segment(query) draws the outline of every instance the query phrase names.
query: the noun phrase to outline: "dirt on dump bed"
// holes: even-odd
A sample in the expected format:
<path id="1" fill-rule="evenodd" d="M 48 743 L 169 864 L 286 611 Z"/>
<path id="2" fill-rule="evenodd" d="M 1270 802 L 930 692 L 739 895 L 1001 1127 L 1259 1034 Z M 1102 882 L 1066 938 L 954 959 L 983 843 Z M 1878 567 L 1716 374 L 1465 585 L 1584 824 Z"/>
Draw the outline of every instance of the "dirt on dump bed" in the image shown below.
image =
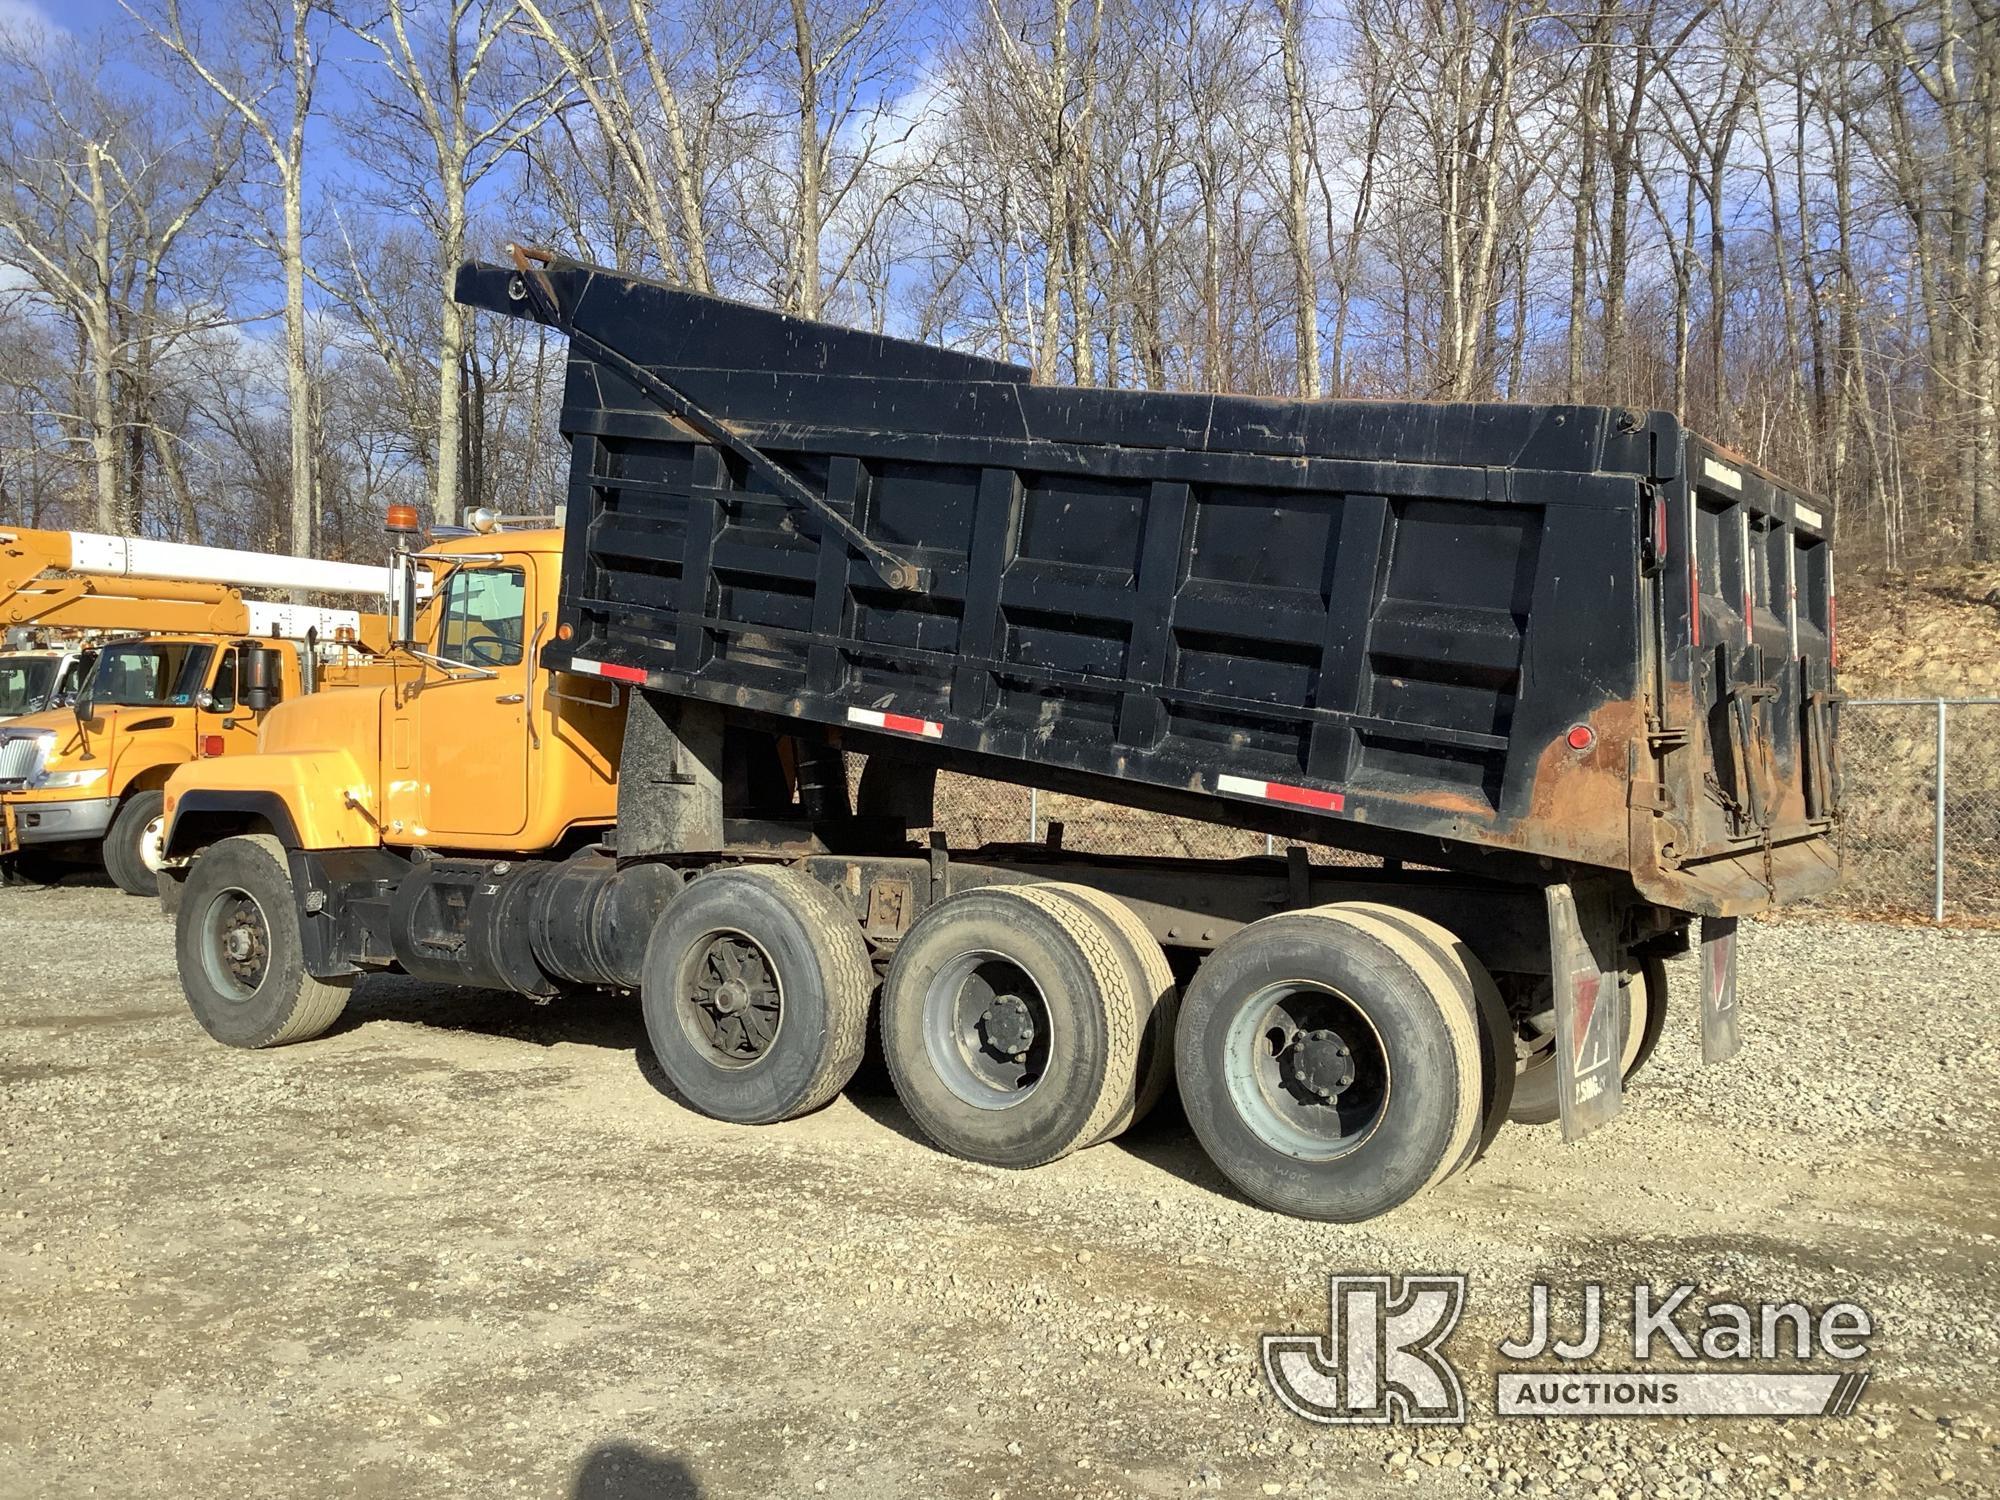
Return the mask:
<path id="1" fill-rule="evenodd" d="M 225 1496 L 1372 1496 L 1988 1495 L 2000 1490 L 1994 1284 L 2000 937 L 1852 924 L 1761 923 L 1743 937 L 1744 1052 L 1727 1067 L 1701 1068 L 1682 961 L 1666 1037 L 1613 1126 L 1566 1148 L 1556 1126 L 1505 1129 L 1487 1160 L 1389 1217 L 1357 1228 L 1307 1224 L 1263 1212 L 1228 1191 L 1170 1110 L 1124 1140 L 1026 1174 L 963 1164 L 930 1148 L 887 1092 L 858 1089 L 812 1118 L 757 1130 L 697 1118 L 662 1093 L 633 1001 L 547 1004 L 370 979 L 324 1041 L 263 1054 L 225 1050 L 197 1031 L 180 1002 L 168 927 L 148 902 L 74 886 L 0 890 L 0 1495 Z M 1860 1408 L 1848 1418 L 1525 1420 L 1494 1416 L 1496 1343 L 1525 1329 L 1528 1286 L 1552 1281 L 1566 1327 L 1583 1282 L 1606 1285 L 1606 1368 L 1635 1282 L 1699 1284 L 1702 1298 L 1858 1301 L 1876 1321 Z M 1278 1405 L 1259 1370 L 1262 1333 L 1326 1329 L 1330 1272 L 1469 1272 L 1467 1314 L 1445 1348 L 1465 1376 L 1470 1426 L 1315 1427 Z"/>

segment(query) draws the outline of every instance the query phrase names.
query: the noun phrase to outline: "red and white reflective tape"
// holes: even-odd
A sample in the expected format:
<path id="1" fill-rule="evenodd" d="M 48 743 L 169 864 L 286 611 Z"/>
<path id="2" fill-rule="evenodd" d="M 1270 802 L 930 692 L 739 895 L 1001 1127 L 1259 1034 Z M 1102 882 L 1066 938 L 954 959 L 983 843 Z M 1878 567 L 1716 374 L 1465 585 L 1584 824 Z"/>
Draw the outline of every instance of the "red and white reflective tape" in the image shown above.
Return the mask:
<path id="1" fill-rule="evenodd" d="M 849 707 L 846 716 L 848 721 L 857 725 L 931 738 L 942 738 L 943 725 L 939 722 L 912 716 L 885 712 L 877 710 Z"/>
<path id="2" fill-rule="evenodd" d="M 1216 783 L 1218 792 L 1249 797 L 1330 812 L 1344 812 L 1344 794 L 1248 778 L 1229 774 L 1219 774 Z"/>
<path id="3" fill-rule="evenodd" d="M 644 669 L 573 657 L 568 669 L 573 672 L 597 676 L 616 681 L 637 684 L 645 684 L 648 675 Z"/>

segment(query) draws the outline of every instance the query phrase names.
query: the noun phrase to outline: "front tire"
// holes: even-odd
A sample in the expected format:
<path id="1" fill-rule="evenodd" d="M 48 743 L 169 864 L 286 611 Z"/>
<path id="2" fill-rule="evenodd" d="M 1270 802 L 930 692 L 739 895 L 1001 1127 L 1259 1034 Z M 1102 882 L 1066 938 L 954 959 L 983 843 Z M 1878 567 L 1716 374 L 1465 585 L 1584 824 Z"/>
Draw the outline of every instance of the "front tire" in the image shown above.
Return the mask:
<path id="1" fill-rule="evenodd" d="M 164 816 L 164 791 L 155 789 L 135 792 L 126 799 L 116 815 L 102 845 L 103 864 L 114 883 L 128 894 L 151 897 L 158 895 L 158 877 L 162 864 L 162 839 Z"/>
<path id="2" fill-rule="evenodd" d="M 234 1047 L 265 1048 L 309 1040 L 324 1033 L 341 1015 L 353 985 L 353 976 L 322 980 L 305 971 L 296 903 L 284 847 L 271 835 L 249 835 L 225 839 L 201 853 L 190 870 L 176 920 L 176 959 L 185 996 L 196 1020 L 215 1040 Z"/>

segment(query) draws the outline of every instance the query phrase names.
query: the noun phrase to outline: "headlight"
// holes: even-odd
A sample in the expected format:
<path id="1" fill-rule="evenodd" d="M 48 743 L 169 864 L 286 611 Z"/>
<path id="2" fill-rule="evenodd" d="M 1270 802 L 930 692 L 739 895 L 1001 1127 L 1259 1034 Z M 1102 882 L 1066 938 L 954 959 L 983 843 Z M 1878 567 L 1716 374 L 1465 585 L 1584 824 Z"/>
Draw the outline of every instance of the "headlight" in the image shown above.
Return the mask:
<path id="1" fill-rule="evenodd" d="M 43 772 L 35 784 L 43 788 L 77 788 L 91 785 L 105 777 L 109 773 L 103 767 L 95 769 Z"/>

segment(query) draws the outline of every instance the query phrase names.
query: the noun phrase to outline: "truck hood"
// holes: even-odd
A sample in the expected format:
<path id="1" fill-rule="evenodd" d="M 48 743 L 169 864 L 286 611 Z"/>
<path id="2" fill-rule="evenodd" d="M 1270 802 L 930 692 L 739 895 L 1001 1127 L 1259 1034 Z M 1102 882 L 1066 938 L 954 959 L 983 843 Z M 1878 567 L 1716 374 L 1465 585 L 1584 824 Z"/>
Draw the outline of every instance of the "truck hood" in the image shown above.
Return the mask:
<path id="1" fill-rule="evenodd" d="M 378 744 L 382 688 L 368 686 L 329 688 L 277 704 L 264 718 L 258 741 L 258 754 L 294 754 L 310 751 L 342 751 L 353 755 L 362 765 L 372 761 Z"/>
<path id="2" fill-rule="evenodd" d="M 48 736 L 47 748 L 33 766 L 36 774 L 90 770 L 112 773 L 129 746 L 153 743 L 147 738 L 133 740 L 135 731 L 168 730 L 187 721 L 188 710 L 161 706 L 106 706 L 98 710 L 81 726 L 70 709 L 56 709 L 17 717 L 0 726 L 0 737 L 13 740 L 38 732 Z M 116 782 L 115 775 L 109 782 L 101 776 L 90 779 L 96 795 L 109 795 Z M 34 795 L 38 788 L 31 786 L 24 791 L 17 787 L 9 795 Z"/>
<path id="3" fill-rule="evenodd" d="M 106 705 L 98 707 L 81 726 L 70 708 L 53 709 L 9 719 L 4 725 L 9 731 L 53 730 L 52 760 L 82 753 L 87 738 L 93 755 L 125 733 L 143 729 L 168 728 L 186 717 L 189 709 L 167 705 Z"/>

